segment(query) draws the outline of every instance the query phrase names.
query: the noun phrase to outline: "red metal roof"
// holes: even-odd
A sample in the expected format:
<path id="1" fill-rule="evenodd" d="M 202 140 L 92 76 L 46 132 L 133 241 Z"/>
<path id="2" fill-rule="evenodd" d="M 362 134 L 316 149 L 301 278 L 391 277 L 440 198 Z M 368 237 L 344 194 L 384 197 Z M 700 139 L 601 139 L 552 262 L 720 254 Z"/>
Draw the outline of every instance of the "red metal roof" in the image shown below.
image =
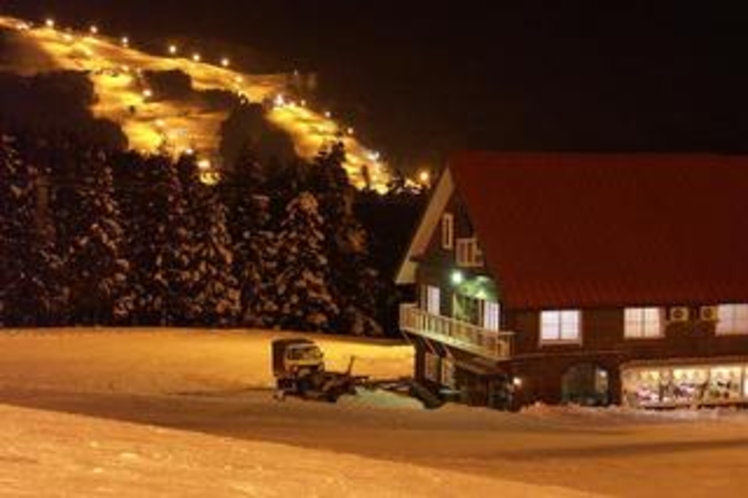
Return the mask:
<path id="1" fill-rule="evenodd" d="M 488 265 L 501 286 L 504 303 L 513 308 L 583 307 L 658 304 L 698 304 L 748 302 L 748 157 L 656 154 L 541 154 L 464 153 L 455 157 L 449 165 L 482 245 Z"/>

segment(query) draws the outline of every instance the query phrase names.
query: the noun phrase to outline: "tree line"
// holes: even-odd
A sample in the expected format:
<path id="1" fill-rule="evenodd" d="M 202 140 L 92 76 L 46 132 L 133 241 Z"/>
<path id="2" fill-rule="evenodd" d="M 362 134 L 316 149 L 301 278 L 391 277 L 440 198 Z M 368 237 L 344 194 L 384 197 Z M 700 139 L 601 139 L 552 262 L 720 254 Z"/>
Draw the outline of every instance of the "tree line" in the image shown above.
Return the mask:
<path id="1" fill-rule="evenodd" d="M 385 270 L 370 253 L 371 237 L 357 216 L 357 206 L 372 205 L 389 200 L 353 188 L 343 167 L 346 152 L 340 143 L 321 151 L 313 161 L 260 161 L 251 147 L 244 147 L 218 186 L 204 185 L 194 156 L 174 158 L 113 150 L 65 139 L 48 140 L 27 134 L 0 133 L 0 326 L 11 327 L 86 326 L 96 325 L 277 328 L 378 336 L 390 329 L 393 304 L 398 298 Z M 390 196 L 404 196 L 407 211 L 418 204 L 418 196 L 401 188 L 401 178 Z"/>

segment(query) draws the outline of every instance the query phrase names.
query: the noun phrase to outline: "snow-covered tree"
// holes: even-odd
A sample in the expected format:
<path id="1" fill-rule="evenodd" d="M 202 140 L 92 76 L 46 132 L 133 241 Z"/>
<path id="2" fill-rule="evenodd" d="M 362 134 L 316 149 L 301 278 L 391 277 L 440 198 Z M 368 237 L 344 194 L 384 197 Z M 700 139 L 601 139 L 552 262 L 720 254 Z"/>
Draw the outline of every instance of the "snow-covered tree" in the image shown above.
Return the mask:
<path id="1" fill-rule="evenodd" d="M 119 210 L 114 198 L 112 172 L 105 153 L 94 148 L 82 152 L 74 168 L 64 172 L 64 176 L 56 179 L 60 183 L 54 202 L 54 209 L 57 220 L 58 235 L 62 245 L 65 273 L 70 289 L 70 302 L 73 322 L 85 324 L 105 324 L 126 320 L 133 308 L 133 297 L 128 286 L 129 263 L 124 257 L 124 233 L 121 223 Z"/>
<path id="2" fill-rule="evenodd" d="M 275 325 L 278 308 L 272 297 L 271 289 L 275 274 L 277 250 L 275 234 L 271 228 L 270 198 L 263 194 L 266 178 L 265 171 L 250 148 L 245 148 L 231 174 L 222 185 L 223 197 L 229 210 L 228 224 L 233 243 L 234 261 L 234 273 L 237 277 L 241 292 L 241 303 L 240 324 L 247 326 L 266 328 Z"/>
<path id="3" fill-rule="evenodd" d="M 130 284 L 135 296 L 135 308 L 131 322 L 135 324 L 164 326 L 180 322 L 189 307 L 189 297 L 183 291 L 187 280 L 188 258 L 186 254 L 189 240 L 189 221 L 186 214 L 185 201 L 174 163 L 169 158 L 161 156 L 143 158 L 134 154 L 126 154 L 119 157 L 117 172 L 118 200 L 122 211 L 126 233 L 128 258 L 131 266 Z"/>
<path id="4" fill-rule="evenodd" d="M 314 195 L 308 192 L 303 192 L 288 205 L 278 236 L 278 274 L 275 284 L 276 295 L 275 301 L 280 308 L 279 325 L 285 329 L 330 331 L 340 311 L 331 293 L 329 278 L 329 261 L 324 252 L 325 240 L 323 229 L 324 220 L 319 213 L 319 205 Z"/>
<path id="5" fill-rule="evenodd" d="M 185 317 L 189 323 L 221 326 L 234 323 L 240 311 L 240 291 L 238 283 L 233 274 L 234 255 L 232 251 L 232 241 L 227 226 L 227 213 L 216 188 L 200 183 L 198 168 L 190 158 L 183 158 L 179 165 L 179 172 L 184 188 L 188 212 L 188 217 L 191 221 L 184 259 L 188 266 L 184 269 L 186 278 L 181 287 L 181 292 L 190 299 L 190 305 L 186 311 Z"/>
<path id="6" fill-rule="evenodd" d="M 318 155 L 313 166 L 313 178 L 312 183 L 320 203 L 320 210 L 326 222 L 324 227 L 325 237 L 325 251 L 331 263 L 331 275 L 333 295 L 342 312 L 336 326 L 341 332 L 357 335 L 382 335 L 381 327 L 376 321 L 378 300 L 382 291 L 382 287 L 378 273 L 369 263 L 368 244 L 368 236 L 365 229 L 355 216 L 354 207 L 357 192 L 350 182 L 343 165 L 345 161 L 345 151 L 342 144 L 336 144 L 331 149 L 323 151 Z"/>
<path id="7" fill-rule="evenodd" d="M 38 169 L 21 160 L 10 137 L 0 135 L 0 324 L 20 326 L 53 325 L 64 304 L 65 294 L 61 279 L 61 262 L 56 252 L 39 203 L 40 195 L 40 175 Z"/>

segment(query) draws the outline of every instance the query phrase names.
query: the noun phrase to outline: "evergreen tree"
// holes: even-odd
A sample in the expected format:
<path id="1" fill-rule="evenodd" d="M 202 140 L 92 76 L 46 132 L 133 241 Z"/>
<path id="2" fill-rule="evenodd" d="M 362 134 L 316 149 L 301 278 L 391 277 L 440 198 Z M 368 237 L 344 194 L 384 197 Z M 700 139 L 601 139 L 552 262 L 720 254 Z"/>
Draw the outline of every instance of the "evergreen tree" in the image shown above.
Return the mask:
<path id="1" fill-rule="evenodd" d="M 278 309 L 269 294 L 269 283 L 273 281 L 276 267 L 276 246 L 275 235 L 271 230 L 270 199 L 261 193 L 266 180 L 263 167 L 256 159 L 250 149 L 245 149 L 234 170 L 223 186 L 223 196 L 229 209 L 228 224 L 233 243 L 234 261 L 234 274 L 238 277 L 241 293 L 241 303 L 240 322 L 244 325 L 256 327 L 269 327 L 274 325 Z"/>
<path id="2" fill-rule="evenodd" d="M 188 225 L 184 199 L 174 163 L 169 158 L 162 156 L 143 158 L 135 154 L 124 154 L 119 157 L 117 172 L 118 199 L 123 214 L 127 237 L 128 257 L 131 265 L 130 284 L 135 293 L 135 312 L 131 321 L 136 324 L 164 326 L 180 322 L 188 307 L 189 299 L 182 291 L 187 280 L 186 272 L 188 259 L 185 253 L 189 238 Z"/>
<path id="3" fill-rule="evenodd" d="M 242 306 L 242 323 L 252 327 L 267 328 L 274 326 L 278 319 L 279 306 L 274 300 L 274 282 L 278 267 L 277 262 L 279 249 L 276 234 L 270 230 L 269 223 L 268 201 L 260 197 L 255 197 L 257 208 L 255 226 L 248 237 L 243 240 L 237 249 L 240 255 L 237 271 L 241 284 Z"/>
<path id="4" fill-rule="evenodd" d="M 129 292 L 128 284 L 129 262 L 123 257 L 124 237 L 118 207 L 114 198 L 112 173 L 105 152 L 89 148 L 81 153 L 74 165 L 56 180 L 60 183 L 54 202 L 58 231 L 64 258 L 64 269 L 70 288 L 70 302 L 74 322 L 85 324 L 106 324 L 126 320 L 132 310 L 133 297 Z"/>
<path id="5" fill-rule="evenodd" d="M 191 221 L 190 231 L 185 244 L 186 251 L 184 259 L 187 265 L 183 272 L 186 277 L 180 288 L 184 296 L 189 296 L 191 302 L 186 311 L 185 317 L 190 324 L 218 325 L 228 325 L 234 323 L 240 311 L 240 292 L 238 283 L 233 274 L 234 255 L 232 251 L 232 241 L 227 226 L 227 213 L 216 188 L 205 185 L 200 181 L 199 172 L 194 160 L 184 157 L 179 164 L 179 172 L 186 198 L 188 217 Z"/>
<path id="6" fill-rule="evenodd" d="M 342 312 L 336 326 L 340 331 L 357 335 L 381 335 L 382 331 L 376 320 L 378 300 L 383 289 L 378 272 L 369 264 L 368 243 L 368 236 L 363 226 L 356 218 L 354 211 L 354 205 L 358 192 L 350 183 L 348 176 L 343 166 L 345 162 L 345 151 L 342 144 L 336 144 L 329 150 L 321 152 L 315 160 L 312 184 L 320 201 L 320 210 L 326 221 L 324 229 L 326 238 L 325 249 L 331 264 L 331 277 L 333 284 L 333 295 Z"/>
<path id="7" fill-rule="evenodd" d="M 324 252 L 325 238 L 323 231 L 323 220 L 318 211 L 319 207 L 314 195 L 308 192 L 303 192 L 287 206 L 285 218 L 281 224 L 278 240 L 278 274 L 275 285 L 276 295 L 274 300 L 280 307 L 279 325 L 284 329 L 301 330 L 330 331 L 339 313 L 339 309 L 332 296 L 329 284 L 329 262 Z"/>
<path id="8" fill-rule="evenodd" d="M 52 243 L 49 231 L 45 229 L 46 225 L 39 201 L 40 176 L 38 169 L 20 160 L 11 137 L 0 135 L 0 324 L 19 326 L 54 325 L 64 304 L 65 293 L 61 283 L 61 262 Z"/>

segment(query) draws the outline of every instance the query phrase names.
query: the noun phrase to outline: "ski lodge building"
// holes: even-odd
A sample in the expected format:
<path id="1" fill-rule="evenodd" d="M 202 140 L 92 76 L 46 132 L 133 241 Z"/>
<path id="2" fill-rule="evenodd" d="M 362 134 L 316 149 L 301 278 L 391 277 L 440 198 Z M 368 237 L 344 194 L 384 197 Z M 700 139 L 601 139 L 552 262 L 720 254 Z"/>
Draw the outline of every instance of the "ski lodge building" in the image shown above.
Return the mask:
<path id="1" fill-rule="evenodd" d="M 620 404 L 645 408 L 748 403 L 748 157 L 657 154 L 531 154 L 465 153 L 450 161 L 436 186 L 396 277 L 398 284 L 417 286 L 418 302 L 401 305 L 400 329 L 416 344 L 416 379 L 469 404 L 515 409 L 538 401 L 547 403 Z"/>

